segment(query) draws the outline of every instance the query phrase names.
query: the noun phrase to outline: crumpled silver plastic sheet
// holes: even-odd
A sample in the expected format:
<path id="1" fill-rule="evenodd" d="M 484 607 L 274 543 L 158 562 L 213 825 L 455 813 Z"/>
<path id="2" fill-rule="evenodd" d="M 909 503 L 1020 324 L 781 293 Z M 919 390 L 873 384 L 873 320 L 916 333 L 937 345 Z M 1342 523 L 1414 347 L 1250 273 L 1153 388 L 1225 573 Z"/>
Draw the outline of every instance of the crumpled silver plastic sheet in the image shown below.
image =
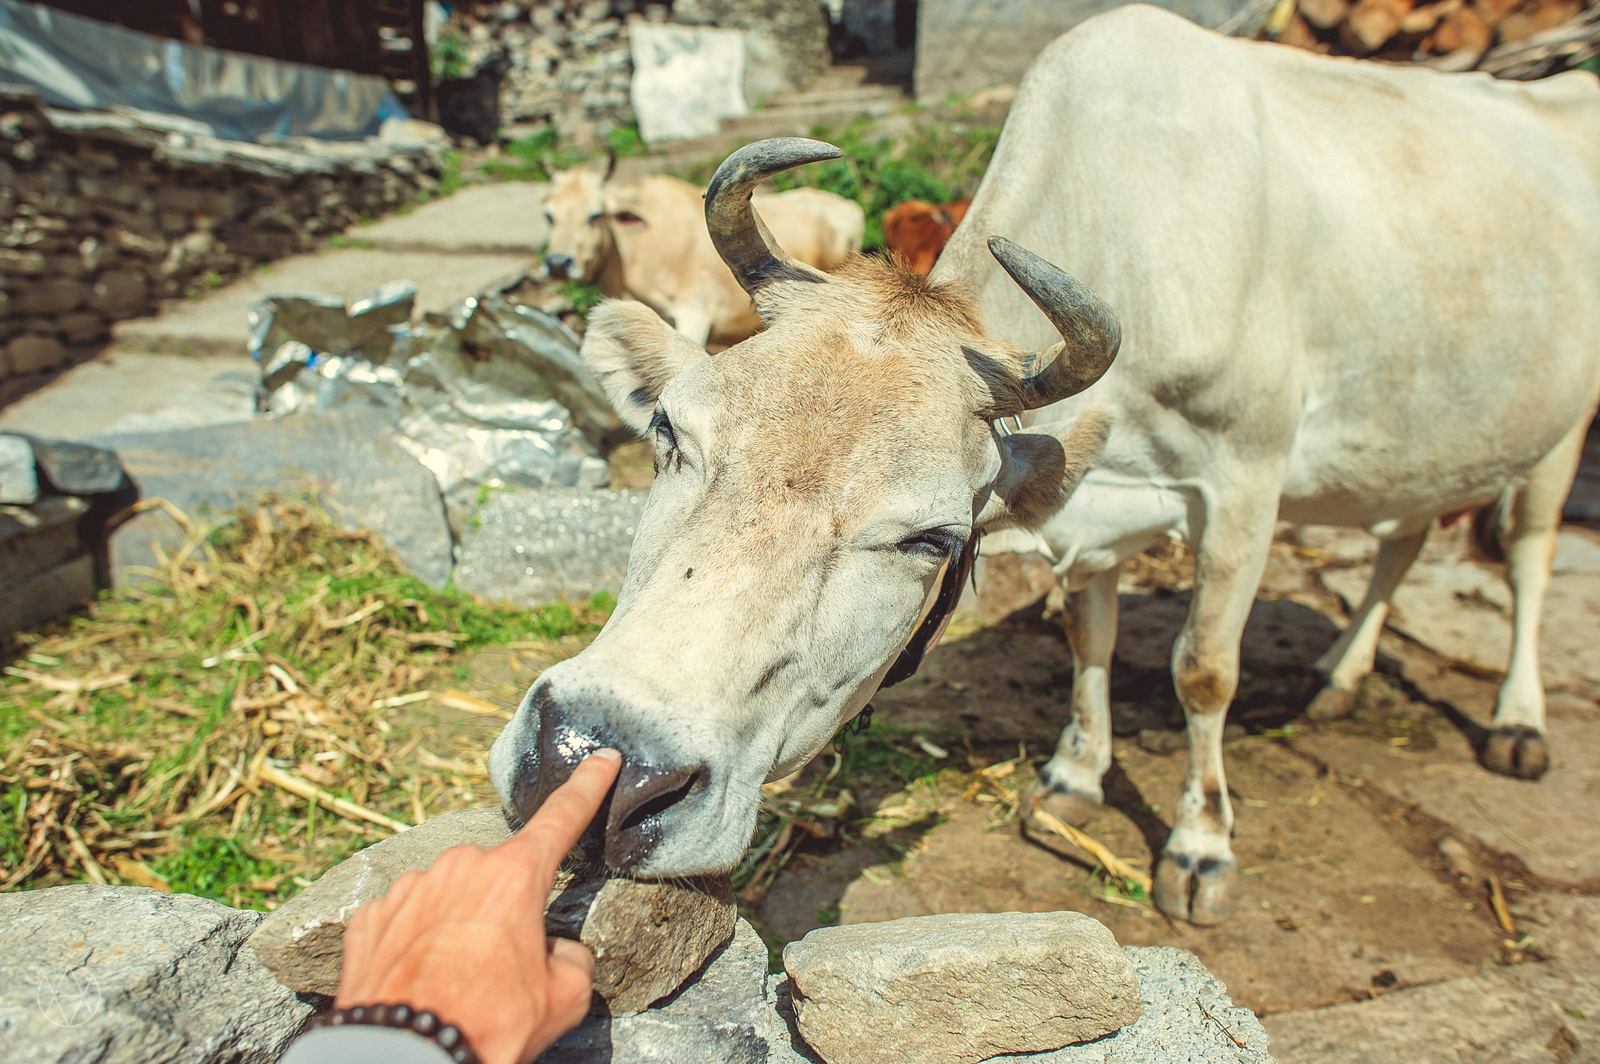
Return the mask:
<path id="1" fill-rule="evenodd" d="M 529 487 L 605 487 L 610 471 L 597 446 L 615 422 L 602 391 L 578 356 L 579 339 L 555 317 L 495 295 L 468 298 L 444 314 L 426 314 L 413 323 L 415 285 L 393 282 L 349 304 L 327 296 L 274 296 L 253 305 L 249 313 L 251 354 L 262 367 L 257 412 L 270 417 L 366 401 L 389 413 L 403 446 L 435 475 L 455 524 L 480 503 L 484 490 Z"/>

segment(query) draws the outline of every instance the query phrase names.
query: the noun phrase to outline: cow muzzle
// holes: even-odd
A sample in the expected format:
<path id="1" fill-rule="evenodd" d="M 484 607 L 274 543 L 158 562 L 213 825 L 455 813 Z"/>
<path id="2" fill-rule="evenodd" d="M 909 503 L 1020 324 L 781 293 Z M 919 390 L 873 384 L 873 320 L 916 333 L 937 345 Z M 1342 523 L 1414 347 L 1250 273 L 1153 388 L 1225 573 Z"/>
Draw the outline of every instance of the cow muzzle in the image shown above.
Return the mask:
<path id="1" fill-rule="evenodd" d="M 538 711 L 537 742 L 518 759 L 509 801 L 517 818 L 526 822 L 557 787 L 568 780 L 577 764 L 595 750 L 609 745 L 623 753 L 623 767 L 609 798 L 576 847 L 587 861 L 604 864 L 616 874 L 647 873 L 650 860 L 665 836 L 711 811 L 699 808 L 711 802 L 709 766 L 695 759 L 662 757 L 660 753 L 642 750 L 638 742 L 620 738 L 586 699 L 584 708 L 567 704 L 547 693 L 535 693 L 528 709 Z"/>
<path id="2" fill-rule="evenodd" d="M 545 257 L 545 265 L 548 275 L 554 280 L 567 280 L 571 278 L 576 265 L 575 259 L 571 255 L 557 254 L 550 254 Z"/>

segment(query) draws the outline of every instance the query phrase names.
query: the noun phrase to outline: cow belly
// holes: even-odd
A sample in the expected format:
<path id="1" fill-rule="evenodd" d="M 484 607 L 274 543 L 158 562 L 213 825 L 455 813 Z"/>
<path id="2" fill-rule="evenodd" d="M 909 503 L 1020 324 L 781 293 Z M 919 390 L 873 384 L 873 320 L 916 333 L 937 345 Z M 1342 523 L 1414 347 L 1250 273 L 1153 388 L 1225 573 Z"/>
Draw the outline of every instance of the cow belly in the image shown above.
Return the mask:
<path id="1" fill-rule="evenodd" d="M 1191 493 L 1181 486 L 1155 483 L 1140 477 L 1129 477 L 1101 469 L 1091 471 L 1070 497 L 1067 503 L 1038 530 L 1037 537 L 1047 548 L 1057 573 L 1063 575 L 1069 590 L 1077 590 L 1098 574 L 1114 567 L 1168 534 L 1187 538 Z"/>

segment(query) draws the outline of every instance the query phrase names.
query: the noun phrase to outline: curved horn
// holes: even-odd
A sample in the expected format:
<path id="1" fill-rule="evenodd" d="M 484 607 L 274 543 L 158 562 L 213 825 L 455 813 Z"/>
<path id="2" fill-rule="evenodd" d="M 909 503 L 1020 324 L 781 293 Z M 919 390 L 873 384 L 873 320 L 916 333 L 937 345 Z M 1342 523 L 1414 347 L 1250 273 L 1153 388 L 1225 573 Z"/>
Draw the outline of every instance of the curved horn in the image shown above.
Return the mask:
<path id="1" fill-rule="evenodd" d="M 1024 409 L 1036 409 L 1077 394 L 1095 383 L 1111 366 L 1120 345 L 1120 328 L 1112 309 L 1083 283 L 1040 257 L 999 236 L 992 236 L 987 243 L 992 255 L 1053 324 L 1064 340 L 1048 349 L 1030 354 L 1021 384 Z"/>
<path id="2" fill-rule="evenodd" d="M 706 221 L 713 245 L 742 287 L 752 295 L 764 286 L 779 280 L 826 281 L 826 275 L 789 257 L 773 240 L 765 224 L 751 206 L 751 197 L 755 187 L 775 174 L 805 163 L 841 158 L 843 152 L 833 145 L 801 138 L 773 138 L 752 143 L 731 154 L 714 173 L 705 194 Z"/>

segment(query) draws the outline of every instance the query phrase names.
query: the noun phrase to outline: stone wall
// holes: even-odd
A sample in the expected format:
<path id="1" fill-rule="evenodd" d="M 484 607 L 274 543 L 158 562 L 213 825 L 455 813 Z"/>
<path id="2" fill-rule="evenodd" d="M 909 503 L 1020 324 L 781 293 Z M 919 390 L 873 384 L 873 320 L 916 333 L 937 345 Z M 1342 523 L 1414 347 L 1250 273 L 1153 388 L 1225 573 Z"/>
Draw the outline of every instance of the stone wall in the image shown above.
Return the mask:
<path id="1" fill-rule="evenodd" d="M 495 3 L 460 4 L 444 36 L 464 43 L 464 70 L 473 71 L 503 55 L 506 69 L 499 89 L 500 124 L 505 127 L 553 124 L 564 138 L 591 145 L 634 120 L 628 94 L 633 71 L 628 28 L 637 21 L 713 26 L 747 31 L 746 97 L 752 100 L 769 93 L 803 88 L 829 63 L 827 18 L 820 4 L 783 0 L 677 0 L 673 4 L 633 0 L 502 0 Z"/>
<path id="2" fill-rule="evenodd" d="M 1129 0 L 919 0 L 914 87 L 918 102 L 937 103 L 952 93 L 964 93 L 1003 83 L 1016 84 L 1037 55 L 1058 36 L 1098 13 L 1121 5 Z M 1205 26 L 1216 26 L 1246 4 L 1241 0 L 1150 0 Z"/>
<path id="3" fill-rule="evenodd" d="M 41 106 L 33 95 L 0 92 L 0 385 L 53 370 L 108 339 L 112 322 L 151 313 L 161 300 L 195 294 L 284 255 L 310 250 L 358 219 L 386 213 L 437 187 L 438 158 L 419 144 L 301 141 L 262 145 L 216 140 L 199 123 L 167 115 L 64 111 Z"/>

